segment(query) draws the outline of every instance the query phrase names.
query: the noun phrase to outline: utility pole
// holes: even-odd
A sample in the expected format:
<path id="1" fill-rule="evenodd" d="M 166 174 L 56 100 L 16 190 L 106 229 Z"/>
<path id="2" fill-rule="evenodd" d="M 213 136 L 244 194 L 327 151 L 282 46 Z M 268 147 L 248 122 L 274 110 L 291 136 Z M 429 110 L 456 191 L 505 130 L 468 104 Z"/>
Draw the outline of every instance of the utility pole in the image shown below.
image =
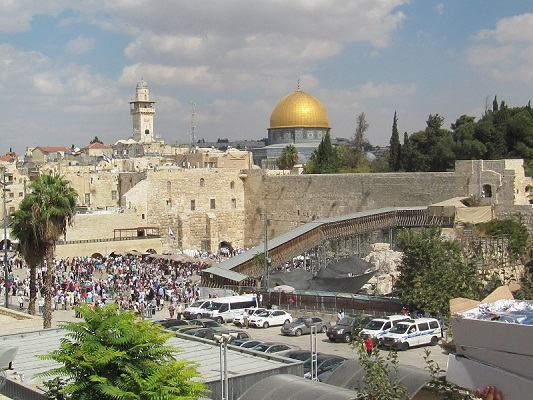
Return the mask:
<path id="1" fill-rule="evenodd" d="M 267 211 L 265 207 L 264 214 L 264 252 L 265 274 L 265 283 L 267 295 L 268 297 L 269 281 L 269 269 L 268 248 L 268 226 Z"/>
<path id="2" fill-rule="evenodd" d="M 2 183 L 3 205 L 3 213 L 4 235 L 4 240 L 3 244 L 4 248 L 4 278 L 5 300 L 5 307 L 9 309 L 9 299 L 8 276 L 9 269 L 8 266 L 8 256 L 7 233 L 7 196 L 6 198 L 8 189 L 6 188 L 7 184 L 6 177 L 6 168 L 4 165 L 3 170 L 1 185 Z"/>

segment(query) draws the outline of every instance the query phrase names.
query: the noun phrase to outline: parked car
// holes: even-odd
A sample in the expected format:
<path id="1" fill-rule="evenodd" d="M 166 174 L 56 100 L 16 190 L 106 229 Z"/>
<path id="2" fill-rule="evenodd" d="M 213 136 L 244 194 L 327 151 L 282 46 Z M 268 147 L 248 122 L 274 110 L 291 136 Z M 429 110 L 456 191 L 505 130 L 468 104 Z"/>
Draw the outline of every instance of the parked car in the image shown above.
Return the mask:
<path id="1" fill-rule="evenodd" d="M 154 320 L 153 323 L 161 325 L 165 328 L 167 329 L 178 326 L 183 326 L 188 325 L 188 322 L 184 320 L 172 319 L 163 319 L 159 320 Z"/>
<path id="2" fill-rule="evenodd" d="M 372 319 L 359 334 L 360 338 L 366 339 L 369 337 L 373 339 L 377 345 L 380 338 L 388 332 L 392 328 L 402 321 L 409 320 L 410 316 L 399 314 L 397 315 L 393 315 L 377 318 Z"/>
<path id="3" fill-rule="evenodd" d="M 442 330 L 439 321 L 433 318 L 422 318 L 418 319 L 412 319 L 400 322 L 387 333 L 381 337 L 379 344 L 385 347 L 406 350 L 411 347 L 430 344 L 431 345 L 437 345 L 439 340 L 442 336 Z"/>
<path id="4" fill-rule="evenodd" d="M 277 342 L 263 342 L 253 347 L 252 350 L 253 350 L 266 353 L 276 353 L 284 351 L 293 349 L 294 350 L 300 350 L 302 349 L 298 346 Z"/>
<path id="5" fill-rule="evenodd" d="M 317 372 L 317 381 L 322 382 L 326 382 L 326 381 L 333 372 L 344 364 L 344 360 L 340 363 L 335 363 L 324 367 L 319 369 Z M 307 379 L 312 379 L 310 371 L 306 373 L 305 372 L 304 377 Z"/>
<path id="6" fill-rule="evenodd" d="M 326 354 L 317 354 L 317 369 L 318 373 L 323 372 L 332 367 L 340 364 L 344 362 L 346 358 L 341 356 Z M 310 358 L 305 361 L 303 365 L 303 369 L 304 375 L 311 370 L 311 360 Z M 311 378 L 309 375 L 309 379 Z"/>
<path id="7" fill-rule="evenodd" d="M 220 327 L 222 328 L 212 328 L 213 331 L 215 331 L 215 334 L 229 334 L 235 339 L 243 339 L 247 340 L 251 339 L 250 334 L 246 331 L 224 327 Z"/>
<path id="8" fill-rule="evenodd" d="M 251 309 L 247 309 L 249 316 L 249 318 L 262 312 L 266 310 L 265 308 L 249 308 Z M 235 317 L 233 321 L 233 324 L 237 326 L 243 326 L 243 317 L 244 311 L 243 313 Z"/>
<path id="9" fill-rule="evenodd" d="M 210 330 L 209 328 L 199 327 L 195 327 L 197 328 L 193 328 L 182 331 L 183 334 L 197 337 L 206 338 Z"/>
<path id="10" fill-rule="evenodd" d="M 269 326 L 282 325 L 292 322 L 292 316 L 288 312 L 281 310 L 266 310 L 251 317 L 249 321 L 249 325 L 253 327 L 259 327 L 268 328 Z"/>
<path id="11" fill-rule="evenodd" d="M 301 361 L 305 361 L 311 357 L 311 351 L 307 350 L 286 350 L 288 351 L 278 352 L 277 354 L 284 357 L 292 359 Z M 317 353 L 320 354 L 322 353 Z"/>
<path id="12" fill-rule="evenodd" d="M 296 336 L 300 336 L 303 334 L 311 334 L 311 326 L 316 327 L 317 332 L 327 333 L 327 330 L 331 325 L 329 321 L 319 317 L 300 317 L 288 324 L 283 325 L 281 328 L 281 334 L 286 335 Z"/>
<path id="13" fill-rule="evenodd" d="M 240 338 L 242 339 L 236 339 L 230 342 L 229 344 L 235 346 L 245 348 L 251 348 L 261 343 L 263 343 L 263 341 L 258 339 L 244 338 Z"/>
<path id="14" fill-rule="evenodd" d="M 368 324 L 374 316 L 367 314 L 350 314 L 341 319 L 337 324 L 328 328 L 326 334 L 330 341 L 342 341 L 348 343 L 350 343 L 354 337 L 356 337 L 360 331 L 364 326 Z"/>
<path id="15" fill-rule="evenodd" d="M 189 322 L 189 326 L 196 326 L 208 328 L 222 327 L 222 325 L 215 321 L 209 318 L 199 318 L 201 319 L 196 319 L 192 320 Z"/>

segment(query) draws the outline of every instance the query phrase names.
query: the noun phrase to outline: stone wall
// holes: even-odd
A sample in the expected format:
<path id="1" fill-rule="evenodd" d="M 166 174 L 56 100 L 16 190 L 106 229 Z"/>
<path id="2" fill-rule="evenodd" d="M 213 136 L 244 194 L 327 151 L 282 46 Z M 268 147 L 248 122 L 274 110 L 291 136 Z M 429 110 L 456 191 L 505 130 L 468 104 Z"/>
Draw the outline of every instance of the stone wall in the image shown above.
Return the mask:
<path id="1" fill-rule="evenodd" d="M 143 225 L 134 212 L 128 211 L 120 213 L 116 212 L 102 213 L 97 212 L 89 214 L 76 214 L 73 222 L 73 226 L 67 228 L 66 240 L 71 241 L 105 239 L 114 238 L 114 229 L 120 229 L 135 228 Z"/>
<path id="2" fill-rule="evenodd" d="M 311 175 L 282 175 L 270 176 L 259 170 L 246 171 L 245 187 L 246 213 L 245 247 L 250 247 L 262 242 L 264 226 L 263 215 L 266 207 L 269 222 L 268 237 L 276 237 L 293 229 L 300 225 L 313 220 L 387 207 L 424 206 L 454 197 L 467 195 L 467 183 L 464 174 L 451 172 L 439 173 L 407 173 L 361 174 Z"/>

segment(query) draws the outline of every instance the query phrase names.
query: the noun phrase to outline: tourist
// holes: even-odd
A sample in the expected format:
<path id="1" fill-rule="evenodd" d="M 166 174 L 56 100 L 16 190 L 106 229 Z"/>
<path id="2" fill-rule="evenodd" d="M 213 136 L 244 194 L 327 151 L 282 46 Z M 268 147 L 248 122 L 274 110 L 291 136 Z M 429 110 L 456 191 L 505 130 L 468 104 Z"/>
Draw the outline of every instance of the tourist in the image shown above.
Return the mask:
<path id="1" fill-rule="evenodd" d="M 171 303 L 168 308 L 170 318 L 172 319 L 174 318 L 175 310 L 174 304 Z"/>
<path id="2" fill-rule="evenodd" d="M 19 305 L 19 309 L 22 310 L 23 310 L 24 306 L 24 296 L 23 298 L 22 294 L 19 294 L 18 299 Z"/>
<path id="3" fill-rule="evenodd" d="M 365 347 L 367 354 L 370 357 L 372 355 L 373 349 L 373 339 L 368 335 L 365 340 Z"/>

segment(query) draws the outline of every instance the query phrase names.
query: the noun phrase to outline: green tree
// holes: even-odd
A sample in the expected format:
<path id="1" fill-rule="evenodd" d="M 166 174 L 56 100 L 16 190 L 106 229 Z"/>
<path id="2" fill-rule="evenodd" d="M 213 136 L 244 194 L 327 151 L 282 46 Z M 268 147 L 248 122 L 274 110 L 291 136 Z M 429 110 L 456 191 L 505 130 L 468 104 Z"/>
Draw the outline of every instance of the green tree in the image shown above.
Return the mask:
<path id="1" fill-rule="evenodd" d="M 277 160 L 277 164 L 278 168 L 285 170 L 286 169 L 292 169 L 294 165 L 298 163 L 298 153 L 296 147 L 291 144 L 285 147 L 282 151 L 279 158 Z"/>
<path id="2" fill-rule="evenodd" d="M 400 160 L 401 162 L 401 145 L 399 137 L 399 133 L 397 125 L 397 114 L 395 111 L 393 120 L 392 133 L 390 141 L 390 148 L 388 162 L 390 171 L 395 172 L 399 171 L 401 167 Z"/>
<path id="3" fill-rule="evenodd" d="M 406 230 L 401 232 L 398 237 L 397 246 L 403 253 L 402 261 L 399 267 L 400 276 L 395 285 L 395 294 L 405 303 L 435 315 L 449 315 L 449 300 L 456 297 L 478 298 L 482 292 L 481 278 L 474 263 L 464 263 L 461 245 L 456 241 L 442 239 L 440 227 L 434 226 L 420 231 Z"/>
<path id="4" fill-rule="evenodd" d="M 517 260 L 524 255 L 529 241 L 529 235 L 527 227 L 524 224 L 521 219 L 517 221 L 509 219 L 494 219 L 486 223 L 478 225 L 482 229 L 483 229 L 486 235 L 490 236 L 509 235 L 509 252 L 512 260 Z"/>
<path id="5" fill-rule="evenodd" d="M 119 312 L 117 304 L 111 304 L 91 310 L 87 305 L 78 306 L 83 322 L 65 322 L 61 325 L 67 332 L 58 349 L 47 354 L 38 356 L 41 360 L 53 360 L 61 365 L 39 375 L 43 377 L 66 377 L 66 383 L 57 391 L 74 399 L 87 400 L 107 400 L 198 399 L 206 391 L 203 383 L 193 379 L 199 376 L 195 365 L 184 360 L 178 361 L 173 357 L 177 350 L 173 347 L 164 344 L 174 334 L 164 332 L 159 325 L 138 318 L 133 311 Z"/>
<path id="6" fill-rule="evenodd" d="M 354 133 L 353 140 L 353 145 L 345 149 L 344 164 L 348 169 L 356 169 L 360 168 L 363 164 L 367 164 L 367 162 L 364 151 L 364 145 L 366 142 L 365 133 L 369 127 L 364 111 L 357 118 L 357 125 Z"/>
<path id="7" fill-rule="evenodd" d="M 35 313 L 36 283 L 36 277 L 37 265 L 45 261 L 47 266 L 42 292 L 45 298 L 45 305 L 43 315 L 43 328 L 50 328 L 52 319 L 51 298 L 52 277 L 54 272 L 54 265 L 52 261 L 54 254 L 57 240 L 66 234 L 67 225 L 71 225 L 74 215 L 74 211 L 77 199 L 77 193 L 69 186 L 69 182 L 58 175 L 42 175 L 29 186 L 30 191 L 23 199 L 17 211 L 13 214 L 12 233 L 19 241 L 22 254 L 30 268 L 30 313 Z"/>
<path id="8" fill-rule="evenodd" d="M 331 144 L 331 140 L 329 131 L 322 140 L 318 147 L 314 152 L 304 168 L 306 173 L 311 174 L 326 174 L 339 172 L 342 165 L 342 159 L 341 152 Z"/>

